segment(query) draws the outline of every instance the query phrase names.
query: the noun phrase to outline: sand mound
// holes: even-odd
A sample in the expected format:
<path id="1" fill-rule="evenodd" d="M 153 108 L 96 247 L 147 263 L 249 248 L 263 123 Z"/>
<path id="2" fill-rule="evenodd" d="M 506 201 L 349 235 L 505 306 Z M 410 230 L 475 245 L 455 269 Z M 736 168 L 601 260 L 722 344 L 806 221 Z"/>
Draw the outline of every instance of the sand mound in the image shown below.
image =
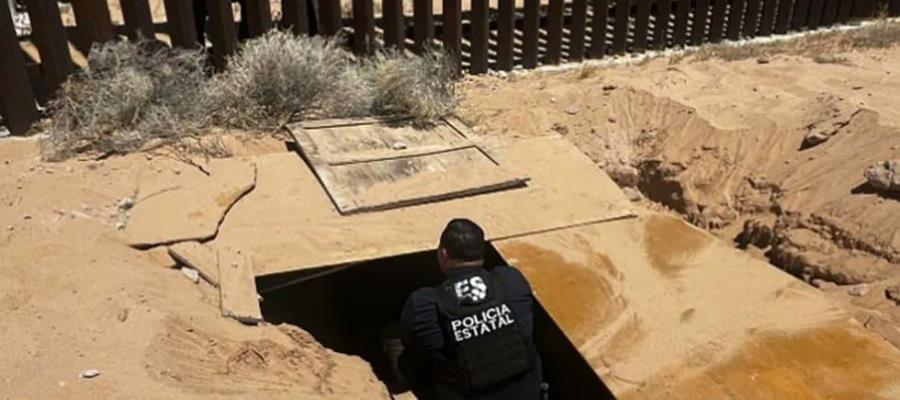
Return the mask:
<path id="1" fill-rule="evenodd" d="M 802 279 L 851 284 L 880 281 L 900 273 L 900 201 L 866 183 L 864 172 L 873 163 L 900 157 L 900 120 L 895 95 L 900 86 L 893 77 L 900 73 L 900 48 L 845 54 L 846 64 L 818 63 L 810 59 L 779 56 L 761 64 L 753 60 L 730 62 L 715 60 L 675 63 L 657 59 L 641 67 L 629 66 L 604 69 L 582 69 L 566 73 L 474 79 L 467 83 L 463 114 L 482 134 L 528 136 L 556 132 L 566 135 L 623 186 L 635 187 L 651 200 L 681 214 L 691 222 L 768 257 L 770 261 Z"/>
<path id="2" fill-rule="evenodd" d="M 124 231 L 116 229 L 130 211 L 118 207 L 124 197 L 134 198 L 141 175 L 174 174 L 175 168 L 186 174 L 197 167 L 159 155 L 136 154 L 99 161 L 71 161 L 49 164 L 40 162 L 35 140 L 10 140 L 0 143 L 0 310 L 4 314 L 0 322 L 0 393 L 11 398 L 43 398 L 76 399 L 113 398 L 156 399 L 261 397 L 276 399 L 380 399 L 389 397 L 367 363 L 360 359 L 325 350 L 306 333 L 294 327 L 248 327 L 220 316 L 218 290 L 204 283 L 194 284 L 175 270 L 164 248 L 141 251 L 128 247 Z M 248 147 L 235 140 L 229 144 L 237 154 L 274 151 L 275 147 L 257 143 Z M 97 369 L 101 375 L 88 381 L 78 376 L 85 369 Z"/>

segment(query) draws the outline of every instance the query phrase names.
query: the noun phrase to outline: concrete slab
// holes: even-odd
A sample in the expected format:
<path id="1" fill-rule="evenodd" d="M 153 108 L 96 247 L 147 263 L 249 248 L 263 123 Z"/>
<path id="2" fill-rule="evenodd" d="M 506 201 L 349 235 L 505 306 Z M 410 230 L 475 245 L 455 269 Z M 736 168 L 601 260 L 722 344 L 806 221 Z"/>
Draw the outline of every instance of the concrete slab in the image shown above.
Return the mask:
<path id="1" fill-rule="evenodd" d="M 211 160 L 208 166 L 209 176 L 195 168 L 187 168 L 174 177 L 164 174 L 153 174 L 143 180 L 140 184 L 134 206 L 131 211 L 125 234 L 126 240 L 129 245 L 140 248 L 189 240 L 207 240 L 216 235 L 222 219 L 234 203 L 254 187 L 256 178 L 256 166 L 251 162 L 240 159 Z"/>
<path id="2" fill-rule="evenodd" d="M 594 222 L 628 217 L 632 215 L 631 207 L 614 182 L 572 144 L 558 136 L 485 144 L 506 168 L 532 178 L 527 187 L 385 211 L 347 215 L 340 215 L 313 173 L 296 154 L 276 154 L 256 159 L 259 172 L 256 188 L 231 210 L 214 241 L 213 246 L 240 246 L 255 254 L 257 276 L 335 265 L 433 249 L 444 225 L 453 217 L 469 217 L 483 225 L 490 239 L 506 238 Z"/>
<path id="3" fill-rule="evenodd" d="M 533 284 L 537 297 L 557 324 L 618 399 L 900 399 L 900 352 L 868 331 L 812 287 L 675 217 L 646 212 L 638 218 L 595 224 L 493 242 L 505 259 L 520 268 Z"/>

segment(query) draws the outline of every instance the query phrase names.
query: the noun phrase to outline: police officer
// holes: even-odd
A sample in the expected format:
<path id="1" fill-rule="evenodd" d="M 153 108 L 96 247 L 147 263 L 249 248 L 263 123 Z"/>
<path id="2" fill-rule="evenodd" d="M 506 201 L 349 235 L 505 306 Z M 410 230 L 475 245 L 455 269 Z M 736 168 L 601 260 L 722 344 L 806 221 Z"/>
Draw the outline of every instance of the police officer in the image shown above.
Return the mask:
<path id="1" fill-rule="evenodd" d="M 421 399 L 484 399 L 537 400 L 540 396 L 542 376 L 539 357 L 533 341 L 533 309 L 534 301 L 529 283 L 519 271 L 509 266 L 495 266 L 489 269 L 484 264 L 484 232 L 478 225 L 467 219 L 453 219 L 446 227 L 441 236 L 438 251 L 438 263 L 447 280 L 438 286 L 418 289 L 408 299 L 403 309 L 401 318 L 406 334 L 405 352 L 401 358 L 402 369 L 414 393 Z"/>

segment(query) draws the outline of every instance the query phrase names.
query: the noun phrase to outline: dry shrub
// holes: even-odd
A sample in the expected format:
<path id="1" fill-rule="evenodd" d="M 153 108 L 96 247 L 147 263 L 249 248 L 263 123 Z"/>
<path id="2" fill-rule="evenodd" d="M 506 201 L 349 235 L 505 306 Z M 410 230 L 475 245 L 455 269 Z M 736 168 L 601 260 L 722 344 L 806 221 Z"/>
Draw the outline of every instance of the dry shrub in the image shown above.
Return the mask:
<path id="1" fill-rule="evenodd" d="M 441 53 L 429 52 L 422 56 L 394 53 L 382 53 L 367 59 L 358 59 L 339 45 L 340 39 L 298 36 L 282 31 L 273 31 L 263 36 L 246 42 L 221 73 L 208 78 L 204 66 L 206 61 L 204 53 L 145 46 L 125 41 L 106 44 L 92 50 L 88 68 L 68 81 L 51 107 L 53 127 L 41 146 L 47 159 L 61 159 L 84 153 L 121 154 L 152 146 L 171 145 L 179 139 L 201 133 L 211 127 L 250 128 L 256 131 L 277 128 L 290 119 L 333 118 L 381 114 L 399 114 L 413 116 L 417 122 L 426 122 L 450 114 L 458 103 L 454 89 L 456 73 L 448 58 Z"/>
<path id="2" fill-rule="evenodd" d="M 298 37 L 285 31 L 273 31 L 263 36 L 247 42 L 238 54 L 231 58 L 225 71 L 212 79 L 207 91 L 207 97 L 215 110 L 214 118 L 217 125 L 244 128 L 277 127 L 293 116 L 304 119 L 349 117 L 376 114 L 406 114 L 420 120 L 430 120 L 447 115 L 456 105 L 454 86 L 454 71 L 446 56 L 441 53 L 431 52 L 418 56 L 390 52 L 377 54 L 370 59 L 359 60 L 339 45 L 341 39 L 324 39 L 320 37 Z"/>
<path id="3" fill-rule="evenodd" d="M 450 61 L 450 57 L 441 52 L 429 51 L 420 56 L 414 56 L 398 53 L 387 53 L 375 57 L 372 68 L 374 87 L 373 111 L 377 114 L 399 114 L 408 115 L 420 122 L 428 122 L 448 115 L 453 112 L 457 104 L 455 85 L 456 70 Z"/>
<path id="4" fill-rule="evenodd" d="M 276 127 L 297 112 L 302 117 L 317 116 L 342 116 L 365 113 L 365 101 L 353 92 L 362 86 L 358 76 L 352 72 L 352 55 L 340 47 L 338 40 L 318 37 L 298 37 L 286 31 L 272 31 L 265 35 L 247 42 L 236 55 L 229 59 L 226 70 L 213 77 L 206 92 L 207 99 L 215 110 L 214 120 L 217 125 L 246 128 Z"/>
<path id="5" fill-rule="evenodd" d="M 147 46 L 126 41 L 121 41 L 95 46 L 91 51 L 87 68 L 71 77 L 62 87 L 50 107 L 52 121 L 49 133 L 41 142 L 42 153 L 46 159 L 63 159 L 76 154 L 89 153 L 100 155 L 121 154 L 136 150 L 151 140 L 176 138 L 191 133 L 203 123 L 195 106 L 197 95 L 205 80 L 204 56 L 201 52 Z"/>

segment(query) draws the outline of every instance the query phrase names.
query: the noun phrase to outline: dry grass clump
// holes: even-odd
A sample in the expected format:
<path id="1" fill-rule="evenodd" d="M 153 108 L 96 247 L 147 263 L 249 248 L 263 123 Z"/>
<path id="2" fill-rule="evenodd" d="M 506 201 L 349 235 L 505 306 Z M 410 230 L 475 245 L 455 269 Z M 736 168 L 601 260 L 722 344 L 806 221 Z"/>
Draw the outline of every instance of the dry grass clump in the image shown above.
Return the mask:
<path id="1" fill-rule="evenodd" d="M 216 125 L 245 128 L 273 128 L 281 124 L 294 114 L 302 116 L 346 116 L 364 114 L 367 110 L 368 88 L 360 75 L 355 73 L 352 55 L 340 47 L 337 40 L 318 37 L 297 37 L 286 31 L 273 31 L 265 35 L 247 42 L 238 53 L 229 60 L 226 70 L 211 79 L 205 94 L 213 110 Z"/>
<path id="2" fill-rule="evenodd" d="M 145 46 L 125 41 L 106 44 L 92 49 L 88 69 L 68 80 L 52 107 L 52 130 L 42 144 L 46 159 L 60 159 L 83 153 L 122 154 L 140 149 L 150 142 L 165 144 L 202 133 L 212 127 L 247 128 L 257 131 L 277 128 L 290 119 L 334 118 L 370 115 L 409 115 L 419 122 L 427 122 L 450 114 L 457 104 L 455 85 L 456 72 L 446 56 L 435 51 L 419 56 L 396 53 L 384 53 L 360 60 L 339 45 L 339 39 L 299 36 L 283 31 L 273 31 L 263 36 L 249 41 L 230 59 L 224 71 L 209 78 L 205 71 L 206 59 L 204 53 Z"/>
<path id="3" fill-rule="evenodd" d="M 740 45 L 725 43 L 705 46 L 687 51 L 682 55 L 672 58 L 672 63 L 676 63 L 688 58 L 694 61 L 703 61 L 711 59 L 719 59 L 727 61 L 733 61 L 772 56 L 780 54 L 798 55 L 816 59 L 816 62 L 835 63 L 846 63 L 846 59 L 835 55 L 857 49 L 872 48 L 888 48 L 900 43 L 900 22 L 883 19 L 857 29 L 840 31 L 828 31 L 820 33 L 816 33 L 793 39 L 779 40 L 766 43 L 751 43 Z"/>
<path id="4" fill-rule="evenodd" d="M 205 80 L 205 56 L 200 52 L 145 46 L 121 40 L 92 48 L 88 65 L 85 70 L 72 76 L 62 87 L 49 108 L 53 116 L 49 135 L 41 141 L 42 154 L 48 159 L 61 159 L 84 153 L 101 155 L 120 154 L 134 151 L 153 139 L 175 138 L 187 134 L 203 122 L 193 105 L 196 104 L 196 96 Z"/>
<path id="5" fill-rule="evenodd" d="M 375 114 L 403 114 L 411 116 L 420 122 L 427 122 L 451 114 L 457 105 L 457 99 L 454 80 L 457 72 L 446 53 L 429 51 L 420 56 L 412 56 L 399 53 L 388 53 L 376 57 L 372 68 L 374 93 L 372 108 Z"/>
<path id="6" fill-rule="evenodd" d="M 432 120 L 449 114 L 455 108 L 454 71 L 447 57 L 441 53 L 430 52 L 420 57 L 392 52 L 378 54 L 369 59 L 358 59 L 339 45 L 340 39 L 324 39 L 320 37 L 298 37 L 288 32 L 273 31 L 262 37 L 247 42 L 239 53 L 229 60 L 227 69 L 212 79 L 207 91 L 207 96 L 213 104 L 216 124 L 243 128 L 278 127 L 291 117 L 308 118 L 334 118 L 366 115 L 407 114 L 421 121 Z"/>

